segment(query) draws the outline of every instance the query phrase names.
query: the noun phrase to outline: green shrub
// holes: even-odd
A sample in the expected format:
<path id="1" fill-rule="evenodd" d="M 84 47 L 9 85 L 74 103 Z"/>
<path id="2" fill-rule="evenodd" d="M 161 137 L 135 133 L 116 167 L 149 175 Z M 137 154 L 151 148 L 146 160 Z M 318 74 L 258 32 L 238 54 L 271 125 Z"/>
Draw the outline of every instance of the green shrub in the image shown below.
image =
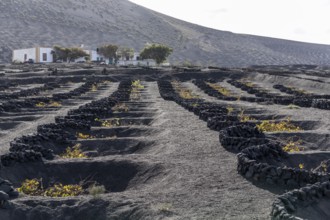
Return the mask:
<path id="1" fill-rule="evenodd" d="M 105 187 L 102 185 L 92 184 L 87 190 L 88 193 L 94 197 L 96 197 L 100 195 L 100 194 L 104 194 L 106 191 Z"/>

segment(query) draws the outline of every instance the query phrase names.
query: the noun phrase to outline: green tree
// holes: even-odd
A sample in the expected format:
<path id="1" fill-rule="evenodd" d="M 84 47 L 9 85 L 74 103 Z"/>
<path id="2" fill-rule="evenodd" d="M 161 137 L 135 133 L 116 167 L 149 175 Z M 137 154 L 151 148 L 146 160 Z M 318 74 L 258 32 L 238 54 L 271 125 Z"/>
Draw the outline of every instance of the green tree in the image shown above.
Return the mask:
<path id="1" fill-rule="evenodd" d="M 56 59 L 63 60 L 63 61 L 67 61 L 69 56 L 70 49 L 68 48 L 63 47 L 56 45 L 53 48 L 54 53 L 53 54 L 55 58 L 56 56 Z"/>
<path id="2" fill-rule="evenodd" d="M 70 62 L 78 58 L 84 57 L 84 58 L 89 56 L 89 54 L 85 52 L 82 48 L 69 48 L 70 50 L 69 55 L 68 59 L 69 57 L 69 62 Z"/>
<path id="3" fill-rule="evenodd" d="M 142 59 L 154 59 L 158 65 L 164 62 L 167 58 L 173 51 L 173 49 L 168 47 L 169 46 L 158 44 L 151 44 L 153 45 L 149 45 L 144 48 L 140 55 Z"/>
<path id="4" fill-rule="evenodd" d="M 60 59 L 64 61 L 68 61 L 70 62 L 78 58 L 82 57 L 86 57 L 90 56 L 81 48 L 77 48 L 73 47 L 74 48 L 69 48 L 58 46 L 57 45 L 53 47 L 53 49 L 52 53 L 55 58 L 56 56 L 56 59 Z"/>
<path id="5" fill-rule="evenodd" d="M 118 49 L 118 46 L 117 45 L 109 44 L 108 45 L 104 45 L 99 48 L 98 49 L 98 53 L 102 55 L 107 58 L 109 58 L 109 60 L 116 60 L 117 58 L 116 54 Z"/>
<path id="6" fill-rule="evenodd" d="M 117 57 L 118 59 L 122 57 L 126 59 L 126 60 L 131 59 L 134 57 L 134 49 L 132 48 L 121 47 L 123 48 L 119 48 L 117 52 Z"/>

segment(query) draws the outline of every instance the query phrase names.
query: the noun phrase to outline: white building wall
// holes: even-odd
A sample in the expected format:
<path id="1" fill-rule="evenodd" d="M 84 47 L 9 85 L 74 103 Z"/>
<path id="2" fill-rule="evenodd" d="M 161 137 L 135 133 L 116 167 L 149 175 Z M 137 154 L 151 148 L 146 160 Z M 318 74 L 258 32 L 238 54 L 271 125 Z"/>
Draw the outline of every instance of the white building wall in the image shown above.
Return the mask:
<path id="1" fill-rule="evenodd" d="M 140 53 L 136 52 L 134 52 L 133 57 L 128 60 L 130 61 L 134 61 L 138 60 L 139 57 L 140 59 Z M 127 61 L 126 57 L 121 57 L 117 60 L 120 61 Z"/>
<path id="2" fill-rule="evenodd" d="M 45 48 L 41 47 L 40 50 L 39 61 L 35 61 L 37 62 L 44 63 L 48 63 L 53 62 L 53 55 L 51 53 L 53 49 L 51 48 Z M 44 62 L 43 58 L 43 54 L 45 53 L 47 54 L 47 58 L 46 56 L 47 59 Z"/>
<path id="3" fill-rule="evenodd" d="M 28 49 L 24 49 L 14 50 L 13 52 L 13 56 L 12 61 L 24 62 L 30 59 L 33 59 L 34 63 L 36 60 L 36 48 L 26 48 Z M 25 56 L 26 54 L 26 58 L 25 60 Z"/>
<path id="4" fill-rule="evenodd" d="M 28 59 L 32 59 L 35 63 L 46 63 L 53 62 L 53 55 L 51 54 L 52 48 L 46 48 L 43 47 L 39 48 L 31 48 L 14 50 L 13 52 L 13 56 L 12 61 L 24 62 L 30 60 Z M 43 53 L 46 53 L 47 55 L 45 62 L 43 59 Z M 37 56 L 37 52 L 39 52 L 39 56 Z"/>
<path id="5" fill-rule="evenodd" d="M 150 59 L 145 59 L 147 60 L 138 61 L 138 66 L 142 66 L 153 67 L 157 66 L 156 62 L 154 61 L 156 60 Z"/>
<path id="6" fill-rule="evenodd" d="M 154 60 L 150 59 L 146 60 L 131 60 L 127 61 L 121 60 L 117 61 L 117 66 L 135 66 L 154 67 L 156 66 L 156 62 Z"/>
<path id="7" fill-rule="evenodd" d="M 99 57 L 98 53 L 97 52 L 97 51 L 92 50 L 91 52 L 90 50 L 91 61 L 97 61 Z"/>
<path id="8" fill-rule="evenodd" d="M 140 57 L 140 53 L 136 52 L 135 52 L 133 57 L 132 60 L 138 60 L 142 59 Z M 139 58 L 140 59 L 138 59 L 138 58 Z"/>
<path id="9" fill-rule="evenodd" d="M 92 50 L 90 51 L 91 57 L 90 55 L 91 59 L 90 61 L 95 62 L 105 62 L 107 64 L 109 63 L 109 59 L 104 57 L 103 55 L 99 54 L 98 54 L 96 50 Z"/>

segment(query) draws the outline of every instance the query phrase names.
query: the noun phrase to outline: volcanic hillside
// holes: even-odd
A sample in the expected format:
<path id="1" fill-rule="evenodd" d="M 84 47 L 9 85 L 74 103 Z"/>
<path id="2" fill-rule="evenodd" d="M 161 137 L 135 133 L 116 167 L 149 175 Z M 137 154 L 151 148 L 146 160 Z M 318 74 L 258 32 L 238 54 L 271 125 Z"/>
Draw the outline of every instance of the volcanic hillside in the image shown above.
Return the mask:
<path id="1" fill-rule="evenodd" d="M 234 66 L 289 64 L 330 64 L 330 46 L 304 43 L 249 35 L 244 35 L 210 29 L 178 20 L 139 6 L 126 0 L 97 0 L 93 1 L 81 0 L 35 0 L 31 1 L 19 0 L 0 1 L 0 62 L 9 62 L 11 58 L 11 50 L 35 46 L 51 46 L 55 44 L 70 46 L 83 44 L 87 47 L 94 48 L 101 44 L 108 43 L 114 43 L 119 45 L 133 47 L 139 52 L 147 42 L 164 43 L 174 48 L 174 53 L 170 59 L 175 65 L 187 61 L 196 64 Z"/>

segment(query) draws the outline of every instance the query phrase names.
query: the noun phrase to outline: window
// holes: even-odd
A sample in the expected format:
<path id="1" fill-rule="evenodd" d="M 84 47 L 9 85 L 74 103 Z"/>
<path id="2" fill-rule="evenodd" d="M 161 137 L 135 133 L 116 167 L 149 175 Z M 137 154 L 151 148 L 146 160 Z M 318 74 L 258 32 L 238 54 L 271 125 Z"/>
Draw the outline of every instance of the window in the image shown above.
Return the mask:
<path id="1" fill-rule="evenodd" d="M 24 54 L 24 61 L 28 60 L 27 59 L 27 54 Z"/>
<path id="2" fill-rule="evenodd" d="M 43 54 L 43 61 L 47 61 L 47 53 L 43 53 L 42 56 Z"/>

